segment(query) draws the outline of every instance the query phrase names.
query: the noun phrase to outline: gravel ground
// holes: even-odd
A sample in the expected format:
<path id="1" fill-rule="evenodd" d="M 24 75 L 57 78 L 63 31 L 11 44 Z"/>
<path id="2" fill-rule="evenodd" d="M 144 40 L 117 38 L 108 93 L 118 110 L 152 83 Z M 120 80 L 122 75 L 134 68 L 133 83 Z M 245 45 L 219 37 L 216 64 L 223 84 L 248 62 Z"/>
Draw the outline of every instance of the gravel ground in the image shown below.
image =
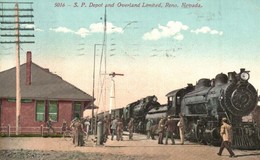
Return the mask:
<path id="1" fill-rule="evenodd" d="M 92 142 L 93 137 L 90 137 L 84 147 L 75 147 L 72 143 L 72 138 L 61 138 L 23 137 L 10 137 L 0 138 L 0 160 L 60 160 L 58 159 L 65 160 L 159 160 L 157 159 L 170 160 L 174 159 L 183 160 L 223 160 L 230 159 L 228 153 L 225 149 L 221 157 L 216 154 L 218 151 L 219 147 L 207 146 L 187 142 L 183 145 L 177 145 L 181 143 L 176 139 L 176 145 L 159 145 L 156 140 L 147 140 L 145 135 L 134 134 L 134 140 L 128 140 L 128 136 L 124 136 L 124 141 L 111 141 L 109 138 L 106 144 L 97 146 Z M 234 150 L 235 154 L 238 156 L 237 159 L 242 160 L 260 160 L 260 150 L 254 150 L 250 151 L 242 150 Z"/>
<path id="2" fill-rule="evenodd" d="M 116 154 L 88 153 L 81 152 L 77 151 L 71 152 L 72 151 L 67 152 L 63 151 L 44 151 L 30 150 L 26 150 L 20 149 L 22 150 L 0 150 L 0 160 L 25 160 L 23 159 L 30 160 L 100 160 L 104 159 L 109 160 L 141 160 L 145 158 L 143 157 L 138 156 L 120 155 Z"/>

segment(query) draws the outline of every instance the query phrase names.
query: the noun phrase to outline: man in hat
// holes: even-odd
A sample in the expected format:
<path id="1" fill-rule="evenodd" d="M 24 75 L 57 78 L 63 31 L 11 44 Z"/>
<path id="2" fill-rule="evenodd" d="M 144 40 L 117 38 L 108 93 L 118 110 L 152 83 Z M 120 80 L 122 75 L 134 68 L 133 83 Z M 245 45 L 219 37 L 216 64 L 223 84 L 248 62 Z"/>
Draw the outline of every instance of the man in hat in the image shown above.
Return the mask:
<path id="1" fill-rule="evenodd" d="M 230 155 L 230 157 L 236 157 L 234 153 L 231 148 L 232 136 L 232 129 L 231 124 L 230 126 L 227 122 L 227 118 L 222 118 L 222 124 L 220 132 L 221 138 L 222 136 L 222 141 L 221 146 L 218 153 L 216 154 L 220 156 L 222 155 L 222 152 L 225 147 L 228 151 Z"/>
<path id="2" fill-rule="evenodd" d="M 170 136 L 172 143 L 173 146 L 175 143 L 174 137 L 172 136 L 174 136 L 174 132 L 176 127 L 176 124 L 172 117 L 173 116 L 168 116 L 168 118 L 165 124 L 166 130 L 166 139 L 165 143 L 167 146 L 168 142 L 168 139 Z"/>
<path id="3" fill-rule="evenodd" d="M 112 133 L 111 140 L 113 140 L 114 136 L 115 134 L 116 136 L 116 133 L 117 129 L 116 131 L 117 127 L 118 117 L 117 115 L 116 118 L 113 119 L 111 123 L 111 127 Z"/>
<path id="4" fill-rule="evenodd" d="M 50 134 L 50 130 L 52 130 L 53 133 L 55 133 L 54 129 L 52 125 L 52 122 L 55 122 L 51 119 L 50 115 L 49 117 L 46 123 L 47 123 L 48 131 L 48 136 Z"/>
<path id="5" fill-rule="evenodd" d="M 121 140 L 122 142 L 123 140 L 123 128 L 124 128 L 122 119 L 120 117 L 117 122 L 117 141 Z"/>
<path id="6" fill-rule="evenodd" d="M 185 134 L 184 136 L 185 132 L 184 133 L 185 129 L 185 126 L 184 117 L 182 113 L 179 113 L 180 120 L 177 125 L 179 127 L 179 131 L 181 144 L 182 146 L 184 143 L 184 138 Z"/>
<path id="7" fill-rule="evenodd" d="M 70 127 L 73 128 L 73 142 L 75 146 L 83 146 L 84 144 L 83 136 L 84 134 L 83 124 L 79 116 L 79 114 L 76 114 L 74 119 L 72 121 Z"/>
<path id="8" fill-rule="evenodd" d="M 104 122 L 104 130 L 106 140 L 108 137 L 109 134 L 110 136 L 110 123 L 111 125 L 110 118 L 107 116 L 106 115 L 103 124 Z"/>
<path id="9" fill-rule="evenodd" d="M 135 119 L 131 118 L 128 124 L 129 138 L 129 140 L 133 140 L 133 134 L 134 124 L 134 120 Z"/>
<path id="10" fill-rule="evenodd" d="M 147 122 L 146 126 L 147 138 L 148 139 L 150 139 L 151 135 L 151 126 L 152 124 L 150 118 Z"/>
<path id="11" fill-rule="evenodd" d="M 159 122 L 158 126 L 159 132 L 158 144 L 163 144 L 163 138 L 165 130 L 165 119 L 163 116 Z"/>

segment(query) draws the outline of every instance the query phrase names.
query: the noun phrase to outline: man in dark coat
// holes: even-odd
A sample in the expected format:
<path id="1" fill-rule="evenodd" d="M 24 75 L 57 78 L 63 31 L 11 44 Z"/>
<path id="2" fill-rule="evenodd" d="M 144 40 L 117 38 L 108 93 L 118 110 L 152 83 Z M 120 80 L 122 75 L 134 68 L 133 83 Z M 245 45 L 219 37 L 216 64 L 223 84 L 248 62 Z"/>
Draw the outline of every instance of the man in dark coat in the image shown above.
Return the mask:
<path id="1" fill-rule="evenodd" d="M 82 146 L 84 145 L 84 141 L 83 137 L 84 135 L 84 131 L 82 122 L 79 117 L 79 115 L 76 115 L 76 119 L 75 117 L 71 123 L 71 127 L 73 128 L 73 142 L 75 145 L 76 146 Z"/>
<path id="2" fill-rule="evenodd" d="M 54 129 L 52 125 L 53 119 L 52 121 L 51 117 L 49 117 L 46 123 L 47 123 L 48 130 L 48 134 L 50 134 L 50 130 L 52 130 L 53 133 L 55 133 Z"/>
<path id="3" fill-rule="evenodd" d="M 121 117 L 117 122 L 117 141 L 121 140 L 122 142 L 123 140 L 123 123 Z"/>
<path id="4" fill-rule="evenodd" d="M 110 120 L 106 115 L 105 117 L 103 125 L 104 123 L 104 132 L 106 140 L 108 137 L 109 134 L 110 136 L 110 124 L 111 124 Z"/>
<path id="5" fill-rule="evenodd" d="M 159 122 L 158 126 L 159 132 L 158 144 L 163 144 L 163 138 L 165 130 L 165 119 L 163 116 Z"/>
<path id="6" fill-rule="evenodd" d="M 117 124 L 118 120 L 118 115 L 111 123 L 111 127 L 112 133 L 111 140 L 113 140 L 114 136 L 115 135 L 116 135 Z"/>
<path id="7" fill-rule="evenodd" d="M 158 124 L 153 125 L 152 123 L 152 126 L 150 128 L 150 133 L 152 140 L 156 140 L 155 137 L 154 137 L 158 128 Z"/>
<path id="8" fill-rule="evenodd" d="M 168 116 L 168 119 L 165 124 L 166 130 L 166 139 L 165 143 L 167 146 L 168 142 L 168 139 L 170 136 L 172 143 L 173 146 L 175 143 L 174 139 L 173 135 L 174 137 L 174 132 L 176 128 L 176 124 L 172 117 L 170 116 Z"/>

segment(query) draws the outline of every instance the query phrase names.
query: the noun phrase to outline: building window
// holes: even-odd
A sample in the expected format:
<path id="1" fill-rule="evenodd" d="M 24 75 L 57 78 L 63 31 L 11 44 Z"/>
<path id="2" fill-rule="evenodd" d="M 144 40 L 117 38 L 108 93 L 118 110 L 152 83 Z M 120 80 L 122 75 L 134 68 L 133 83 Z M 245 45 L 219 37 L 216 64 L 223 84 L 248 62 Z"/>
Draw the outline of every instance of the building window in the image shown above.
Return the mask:
<path id="1" fill-rule="evenodd" d="M 78 113 L 79 117 L 81 114 L 80 115 L 81 111 L 81 102 L 75 102 L 74 105 L 74 119 Z"/>
<path id="2" fill-rule="evenodd" d="M 31 103 L 32 101 L 32 99 L 21 99 L 21 103 Z M 16 98 L 8 98 L 7 101 L 10 102 L 16 102 Z"/>
<path id="3" fill-rule="evenodd" d="M 42 123 L 45 119 L 45 104 L 43 100 L 41 101 L 37 101 L 36 104 L 36 121 L 41 121 Z"/>
<path id="4" fill-rule="evenodd" d="M 21 99 L 21 102 L 24 103 L 31 103 L 32 101 L 32 99 Z"/>
<path id="5" fill-rule="evenodd" d="M 7 101 L 10 102 L 16 102 L 16 98 L 8 98 Z"/>
<path id="6" fill-rule="evenodd" d="M 57 122 L 58 118 L 57 116 L 58 114 L 57 115 L 58 109 L 58 102 L 56 101 L 49 101 L 49 108 L 48 109 L 49 113 L 48 113 L 50 118 L 52 118 L 50 119 Z"/>

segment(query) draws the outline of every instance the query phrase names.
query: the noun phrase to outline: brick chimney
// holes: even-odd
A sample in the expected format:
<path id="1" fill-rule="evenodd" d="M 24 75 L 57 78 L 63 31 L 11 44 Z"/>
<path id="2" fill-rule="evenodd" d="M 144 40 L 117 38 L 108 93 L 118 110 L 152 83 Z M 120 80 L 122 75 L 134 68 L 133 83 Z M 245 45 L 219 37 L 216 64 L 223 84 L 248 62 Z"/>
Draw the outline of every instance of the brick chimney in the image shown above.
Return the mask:
<path id="1" fill-rule="evenodd" d="M 27 55 L 26 70 L 26 85 L 31 85 L 31 69 L 32 59 L 32 55 L 31 51 L 27 51 Z"/>

